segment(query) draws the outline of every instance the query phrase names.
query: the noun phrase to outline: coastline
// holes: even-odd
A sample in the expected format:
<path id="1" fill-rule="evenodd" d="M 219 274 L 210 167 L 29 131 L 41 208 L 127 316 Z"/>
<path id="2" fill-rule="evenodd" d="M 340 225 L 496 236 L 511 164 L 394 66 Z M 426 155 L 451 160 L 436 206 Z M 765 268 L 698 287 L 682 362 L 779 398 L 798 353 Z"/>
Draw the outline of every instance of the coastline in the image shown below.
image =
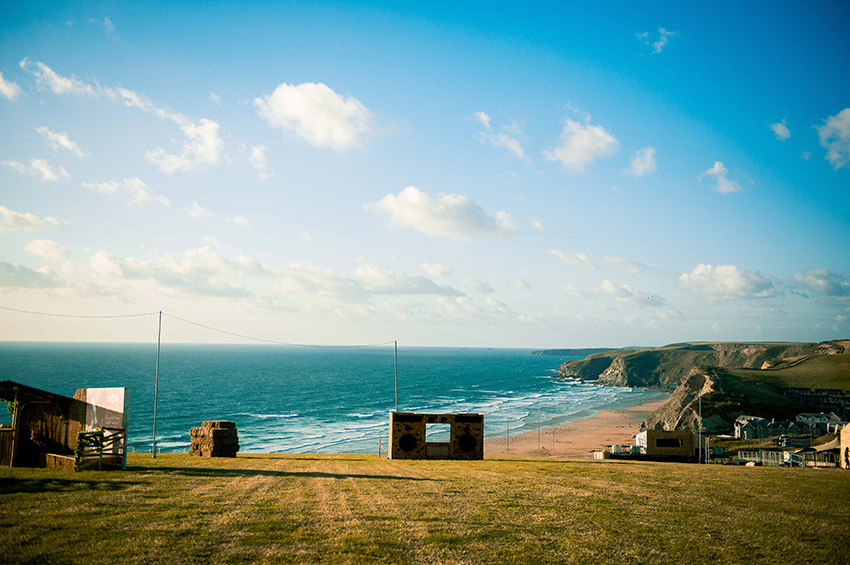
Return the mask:
<path id="1" fill-rule="evenodd" d="M 600 450 L 611 444 L 630 445 L 634 443 L 634 435 L 640 431 L 640 425 L 644 418 L 664 404 L 668 398 L 662 398 L 627 408 L 603 410 L 593 416 L 555 427 L 541 428 L 539 434 L 537 430 L 512 436 L 506 441 L 505 437 L 486 440 L 484 449 L 485 457 L 502 456 L 544 456 L 567 457 L 590 457 L 590 451 Z"/>

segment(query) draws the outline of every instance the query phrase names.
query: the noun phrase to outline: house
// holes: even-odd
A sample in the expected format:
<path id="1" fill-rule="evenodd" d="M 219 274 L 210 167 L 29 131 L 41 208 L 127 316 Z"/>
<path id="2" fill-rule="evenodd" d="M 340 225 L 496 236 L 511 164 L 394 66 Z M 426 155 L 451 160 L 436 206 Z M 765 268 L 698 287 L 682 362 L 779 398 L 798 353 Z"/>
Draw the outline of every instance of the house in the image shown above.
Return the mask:
<path id="1" fill-rule="evenodd" d="M 38 467 L 78 469 L 91 468 L 122 468 L 126 466 L 127 395 L 125 388 L 100 388 L 78 389 L 73 398 L 52 393 L 10 381 L 1 381 L 0 386 L 0 398 L 8 403 L 12 417 L 12 426 L 0 428 L 0 465 L 15 467 Z"/>
<path id="2" fill-rule="evenodd" d="M 758 426 L 764 426 L 767 422 L 767 420 L 761 417 L 749 415 L 741 415 L 736 418 L 734 425 L 734 435 L 736 439 L 753 439 L 761 436 L 758 436 Z"/>
<path id="3" fill-rule="evenodd" d="M 654 457 L 674 459 L 689 459 L 694 456 L 696 448 L 694 432 L 685 430 L 648 430 L 640 431 L 636 436 L 636 444 L 640 449 L 640 454 Z"/>
<path id="4" fill-rule="evenodd" d="M 833 412 L 825 413 L 822 412 L 818 413 L 799 413 L 796 418 L 796 423 L 803 429 L 803 433 L 810 433 L 810 431 L 826 431 L 831 426 L 842 423 L 842 419 Z"/>

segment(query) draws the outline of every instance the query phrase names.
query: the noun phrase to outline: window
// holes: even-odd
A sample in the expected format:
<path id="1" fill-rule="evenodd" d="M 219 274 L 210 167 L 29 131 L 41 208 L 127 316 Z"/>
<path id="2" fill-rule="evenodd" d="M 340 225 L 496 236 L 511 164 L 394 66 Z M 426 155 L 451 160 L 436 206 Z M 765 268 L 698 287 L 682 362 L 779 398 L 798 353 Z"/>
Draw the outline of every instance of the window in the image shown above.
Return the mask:
<path id="1" fill-rule="evenodd" d="M 682 447 L 682 439 L 676 438 L 657 438 L 655 443 L 657 448 L 678 448 Z"/>
<path id="2" fill-rule="evenodd" d="M 444 424 L 440 423 L 426 423 L 426 442 L 449 442 L 450 438 L 451 424 L 447 423 Z"/>

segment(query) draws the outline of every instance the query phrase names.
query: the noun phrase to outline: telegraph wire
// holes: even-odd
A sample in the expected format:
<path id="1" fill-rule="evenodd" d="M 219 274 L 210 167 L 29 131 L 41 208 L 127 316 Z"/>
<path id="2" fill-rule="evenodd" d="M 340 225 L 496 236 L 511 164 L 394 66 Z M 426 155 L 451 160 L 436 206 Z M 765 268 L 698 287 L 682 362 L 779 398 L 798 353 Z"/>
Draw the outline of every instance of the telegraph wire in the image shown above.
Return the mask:
<path id="1" fill-rule="evenodd" d="M 178 320 L 183 322 L 209 330 L 245 339 L 272 344 L 296 347 L 319 348 L 358 348 L 373 347 L 391 345 L 395 343 L 394 341 L 370 344 L 346 345 L 329 345 L 307 344 L 291 343 L 255 337 L 226 330 L 206 325 L 163 312 L 163 316 Z"/>
<path id="2" fill-rule="evenodd" d="M 347 345 L 326 345 L 291 343 L 256 337 L 238 333 L 203 324 L 162 311 L 117 315 L 83 315 L 63 314 L 34 311 L 13 308 L 0 305 L 0 309 L 21 313 L 51 317 L 85 319 L 104 319 L 127 318 L 161 315 L 195 326 L 212 331 L 232 336 L 264 343 L 294 347 L 339 349 L 344 348 L 361 348 L 393 345 L 395 341 L 369 344 Z"/>
<path id="3" fill-rule="evenodd" d="M 151 312 L 130 314 L 118 315 L 80 315 L 62 314 L 32 311 L 1 306 L 0 309 L 16 312 L 37 315 L 52 317 L 72 318 L 95 319 L 123 318 L 127 318 L 149 316 L 158 314 L 160 312 Z"/>

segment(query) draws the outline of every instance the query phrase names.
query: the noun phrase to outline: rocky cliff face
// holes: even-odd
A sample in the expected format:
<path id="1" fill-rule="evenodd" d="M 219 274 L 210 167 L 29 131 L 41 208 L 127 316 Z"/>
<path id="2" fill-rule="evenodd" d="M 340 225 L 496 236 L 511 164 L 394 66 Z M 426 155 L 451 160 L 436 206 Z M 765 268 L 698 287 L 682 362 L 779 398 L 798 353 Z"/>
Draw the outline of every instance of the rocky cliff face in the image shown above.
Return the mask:
<path id="1" fill-rule="evenodd" d="M 806 408 L 783 396 L 780 387 L 756 378 L 739 377 L 725 369 L 775 369 L 790 368 L 815 356 L 850 353 L 850 340 L 808 344 L 804 343 L 787 344 L 755 343 L 682 344 L 653 349 L 607 351 L 564 363 L 559 369 L 560 375 L 615 386 L 648 387 L 672 391 L 665 405 L 644 420 L 644 428 L 681 429 L 697 429 L 699 425 L 699 408 L 701 396 L 703 430 L 728 433 L 738 415 L 750 414 L 789 419 Z"/>
<path id="2" fill-rule="evenodd" d="M 610 351 L 588 356 L 584 359 L 568 361 L 559 367 L 560 376 L 597 381 L 605 385 L 647 387 L 674 390 L 695 367 L 743 368 L 779 368 L 796 363 L 811 356 L 850 353 L 850 341 L 835 341 L 812 344 L 801 343 L 789 344 L 753 343 L 681 344 L 652 349 Z"/>
<path id="3" fill-rule="evenodd" d="M 695 368 L 684 378 L 679 386 L 672 392 L 665 405 L 648 416 L 642 424 L 642 428 L 672 430 L 683 429 L 698 430 L 702 414 L 702 429 L 708 432 L 727 433 L 732 429 L 737 416 L 744 414 L 762 415 L 782 419 L 791 419 L 806 408 L 782 394 L 780 388 L 766 383 L 743 379 L 727 373 L 722 370 Z"/>

